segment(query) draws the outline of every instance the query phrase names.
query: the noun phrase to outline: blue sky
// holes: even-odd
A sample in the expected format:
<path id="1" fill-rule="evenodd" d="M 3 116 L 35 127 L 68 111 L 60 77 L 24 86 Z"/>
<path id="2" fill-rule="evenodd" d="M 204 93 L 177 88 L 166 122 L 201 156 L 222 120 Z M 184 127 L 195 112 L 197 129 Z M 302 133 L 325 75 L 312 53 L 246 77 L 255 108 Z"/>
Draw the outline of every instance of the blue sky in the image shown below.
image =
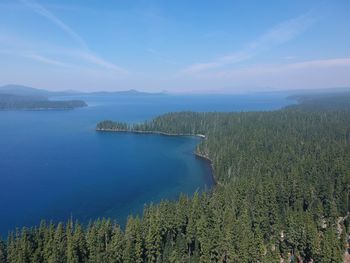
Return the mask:
<path id="1" fill-rule="evenodd" d="M 158 1 L 146 0 L 142 1 L 38 0 L 0 0 L 0 85 L 15 83 L 53 90 L 71 89 L 88 91 L 97 90 L 118 90 L 133 89 L 153 91 L 186 92 L 244 92 L 270 90 L 330 88 L 350 85 L 350 0 L 314 1 L 308 0 L 276 1 L 210 1 L 200 0 Z"/>

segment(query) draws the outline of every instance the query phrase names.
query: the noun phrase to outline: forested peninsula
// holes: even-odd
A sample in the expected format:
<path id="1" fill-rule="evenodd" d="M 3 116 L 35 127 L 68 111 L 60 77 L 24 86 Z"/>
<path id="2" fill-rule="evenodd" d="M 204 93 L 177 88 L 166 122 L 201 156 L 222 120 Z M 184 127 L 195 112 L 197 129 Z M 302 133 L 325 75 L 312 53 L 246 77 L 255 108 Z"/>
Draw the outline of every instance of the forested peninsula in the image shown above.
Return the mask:
<path id="1" fill-rule="evenodd" d="M 0 94 L 0 110 L 36 110 L 59 109 L 72 109 L 80 107 L 84 107 L 88 105 L 84 101 L 80 100 L 50 100 L 43 96 L 22 95 L 4 94 Z"/>
<path id="2" fill-rule="evenodd" d="M 205 135 L 201 134 L 190 133 L 180 132 L 172 132 L 164 130 L 164 131 L 157 130 L 156 126 L 155 128 L 150 127 L 146 127 L 147 123 L 140 125 L 141 124 L 135 125 L 130 125 L 126 123 L 122 122 L 116 122 L 108 120 L 100 122 L 99 122 L 96 127 L 96 131 L 117 132 L 137 133 L 142 134 L 156 134 L 168 136 L 194 136 L 202 138 L 205 138 Z"/>
<path id="3" fill-rule="evenodd" d="M 318 97 L 281 110 L 266 112 L 212 113 L 178 112 L 165 114 L 145 123 L 130 126 L 124 123 L 105 121 L 98 124 L 97 130 L 162 132 L 168 134 L 201 134 L 206 136 L 197 147 L 196 152 L 208 157 L 212 161 L 215 178 L 219 183 L 210 192 L 196 193 L 191 197 L 181 195 L 177 201 L 164 201 L 156 205 L 151 204 L 145 207 L 142 217 L 129 216 L 125 229 L 121 229 L 113 220 L 103 219 L 92 222 L 86 226 L 72 220 L 56 224 L 42 222 L 40 226 L 11 232 L 5 241 L 0 241 L 0 262 L 163 262 L 290 262 L 293 258 L 307 262 L 342 262 L 350 226 L 349 207 L 350 169 L 350 99 L 339 105 L 334 97 L 328 99 Z M 338 97 L 342 101 L 346 98 L 342 95 Z"/>

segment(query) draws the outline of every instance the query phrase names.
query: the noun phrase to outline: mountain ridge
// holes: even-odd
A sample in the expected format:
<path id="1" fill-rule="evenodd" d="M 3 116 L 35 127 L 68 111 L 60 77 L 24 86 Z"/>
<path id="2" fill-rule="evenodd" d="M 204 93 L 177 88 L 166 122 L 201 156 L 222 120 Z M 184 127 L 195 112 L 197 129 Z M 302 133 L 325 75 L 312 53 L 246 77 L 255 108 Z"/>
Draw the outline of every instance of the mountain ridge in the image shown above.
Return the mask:
<path id="1" fill-rule="evenodd" d="M 125 95 L 141 96 L 156 95 L 164 95 L 167 93 L 162 92 L 154 93 L 139 91 L 135 89 L 124 90 L 120 91 L 105 91 L 85 92 L 73 90 L 51 91 L 48 90 L 35 88 L 23 85 L 11 84 L 0 86 L 0 94 L 18 95 L 25 96 L 43 96 L 47 97 L 60 96 L 83 95 L 106 95 L 110 94 Z"/>

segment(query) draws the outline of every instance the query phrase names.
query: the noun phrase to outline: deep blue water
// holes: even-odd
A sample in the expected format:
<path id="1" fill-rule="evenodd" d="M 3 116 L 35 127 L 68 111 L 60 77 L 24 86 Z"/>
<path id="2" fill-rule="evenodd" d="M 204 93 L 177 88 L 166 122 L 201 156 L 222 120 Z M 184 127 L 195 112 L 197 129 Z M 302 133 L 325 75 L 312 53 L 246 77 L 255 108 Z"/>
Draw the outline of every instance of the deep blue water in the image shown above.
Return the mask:
<path id="1" fill-rule="evenodd" d="M 81 96 L 90 106 L 86 108 L 57 111 L 0 111 L 0 235 L 5 235 L 16 227 L 37 225 L 42 218 L 55 221 L 66 220 L 71 216 L 84 222 L 98 217 L 109 216 L 124 224 L 127 215 L 141 213 L 144 203 L 157 202 L 163 199 L 176 199 L 180 193 L 192 194 L 197 190 L 209 189 L 213 183 L 210 168 L 206 162 L 195 157 L 192 152 L 200 139 L 191 137 L 170 137 L 158 135 L 144 135 L 120 133 L 100 133 L 95 131 L 95 125 L 99 120 L 110 119 L 131 122 L 140 122 L 165 112 L 186 110 L 203 111 L 232 111 L 271 110 L 280 108 L 292 102 L 285 99 L 285 94 L 260 94 L 262 95 L 221 96 L 217 95 L 187 96 L 119 96 L 115 95 L 105 96 Z"/>

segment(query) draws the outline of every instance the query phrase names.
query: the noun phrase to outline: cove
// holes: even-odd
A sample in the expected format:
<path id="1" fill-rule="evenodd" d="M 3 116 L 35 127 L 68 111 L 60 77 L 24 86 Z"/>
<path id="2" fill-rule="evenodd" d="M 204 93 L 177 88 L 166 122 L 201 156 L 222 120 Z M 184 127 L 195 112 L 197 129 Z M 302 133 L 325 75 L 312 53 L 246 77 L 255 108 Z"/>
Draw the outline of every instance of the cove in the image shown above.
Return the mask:
<path id="1" fill-rule="evenodd" d="M 144 121 L 166 112 L 183 110 L 210 111 L 270 110 L 279 108 L 290 103 L 282 96 L 166 96 L 81 96 L 90 106 L 82 109 L 59 111 L 4 111 L 0 113 L 0 235 L 6 236 L 8 231 L 17 227 L 38 225 L 41 219 L 56 221 L 66 221 L 69 217 L 85 222 L 101 217 L 111 217 L 123 225 L 128 214 L 140 214 L 145 204 L 152 202 L 156 203 L 163 199 L 175 199 L 182 193 L 192 195 L 196 190 L 203 191 L 212 187 L 213 181 L 210 166 L 206 161 L 194 156 L 194 150 L 200 138 L 177 136 L 165 136 L 152 134 L 104 133 L 94 131 L 97 122 L 106 119 L 125 121 L 132 123 Z"/>

